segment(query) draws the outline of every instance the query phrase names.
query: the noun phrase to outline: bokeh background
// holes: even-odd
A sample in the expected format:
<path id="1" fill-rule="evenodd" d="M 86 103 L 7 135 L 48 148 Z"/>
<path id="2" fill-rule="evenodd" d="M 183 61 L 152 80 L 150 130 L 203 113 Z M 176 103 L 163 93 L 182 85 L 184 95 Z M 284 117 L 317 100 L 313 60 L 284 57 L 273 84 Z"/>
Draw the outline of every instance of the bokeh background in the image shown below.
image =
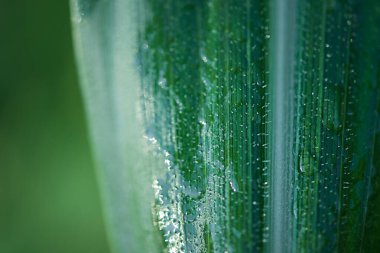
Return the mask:
<path id="1" fill-rule="evenodd" d="M 0 0 L 0 253 L 87 253 L 105 253 L 109 252 L 101 209 L 101 204 L 95 176 L 95 170 L 91 155 L 83 106 L 81 98 L 73 53 L 68 0 L 59 1 L 43 0 L 22 0 L 16 1 Z"/>

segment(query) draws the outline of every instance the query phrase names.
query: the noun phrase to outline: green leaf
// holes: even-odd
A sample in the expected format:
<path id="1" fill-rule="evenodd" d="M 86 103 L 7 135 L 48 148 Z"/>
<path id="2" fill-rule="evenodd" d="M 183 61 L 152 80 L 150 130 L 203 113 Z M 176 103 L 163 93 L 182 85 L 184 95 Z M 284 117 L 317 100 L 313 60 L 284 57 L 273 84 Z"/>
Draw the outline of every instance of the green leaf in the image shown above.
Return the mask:
<path id="1" fill-rule="evenodd" d="M 135 7 L 131 1 L 86 1 L 71 1 L 74 37 L 84 99 L 90 127 L 94 153 L 98 167 L 98 177 L 101 189 L 107 221 L 107 227 L 111 245 L 114 252 L 159 252 L 156 242 L 160 239 L 154 235 L 153 219 L 151 213 L 152 187 L 152 177 L 150 168 L 152 161 L 144 150 L 144 143 L 140 137 L 143 133 L 141 124 L 137 117 L 137 106 L 139 95 L 139 78 L 134 66 L 134 54 L 136 47 L 134 39 L 137 33 L 133 12 Z"/>
<path id="2" fill-rule="evenodd" d="M 243 1 L 221 0 L 152 0 L 136 1 L 78 0 L 72 2 L 75 41 L 84 97 L 86 103 L 108 220 L 115 252 L 378 252 L 377 236 L 380 231 L 380 219 L 377 211 L 380 206 L 379 178 L 380 42 L 380 3 L 375 0 L 310 1 L 302 0 L 264 0 Z"/>

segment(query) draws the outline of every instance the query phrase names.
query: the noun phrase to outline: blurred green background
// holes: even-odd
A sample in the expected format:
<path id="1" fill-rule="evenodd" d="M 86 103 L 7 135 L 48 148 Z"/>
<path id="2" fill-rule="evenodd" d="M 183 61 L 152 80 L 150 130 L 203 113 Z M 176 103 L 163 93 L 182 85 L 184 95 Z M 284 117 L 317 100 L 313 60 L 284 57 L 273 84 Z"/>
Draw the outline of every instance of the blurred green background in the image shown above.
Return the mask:
<path id="1" fill-rule="evenodd" d="M 86 125 L 74 61 L 70 27 L 69 6 L 68 0 L 59 1 L 43 0 L 24 0 L 18 1 L 0 0 L 0 253 L 23 253 L 98 252 L 105 253 L 109 251 L 105 234 L 98 189 L 96 184 L 94 164 L 91 157 Z"/>

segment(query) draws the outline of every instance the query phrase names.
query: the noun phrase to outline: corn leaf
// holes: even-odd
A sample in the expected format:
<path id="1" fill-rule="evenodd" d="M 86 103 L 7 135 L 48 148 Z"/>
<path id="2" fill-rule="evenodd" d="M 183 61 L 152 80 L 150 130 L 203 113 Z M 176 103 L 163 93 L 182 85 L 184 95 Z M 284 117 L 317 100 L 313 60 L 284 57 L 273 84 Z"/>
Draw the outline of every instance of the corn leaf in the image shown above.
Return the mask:
<path id="1" fill-rule="evenodd" d="M 373 0 L 327 0 L 323 1 L 291 0 L 180 0 L 71 0 L 76 50 L 95 154 L 112 244 L 116 252 L 379 252 L 380 218 L 380 156 L 380 2 Z"/>

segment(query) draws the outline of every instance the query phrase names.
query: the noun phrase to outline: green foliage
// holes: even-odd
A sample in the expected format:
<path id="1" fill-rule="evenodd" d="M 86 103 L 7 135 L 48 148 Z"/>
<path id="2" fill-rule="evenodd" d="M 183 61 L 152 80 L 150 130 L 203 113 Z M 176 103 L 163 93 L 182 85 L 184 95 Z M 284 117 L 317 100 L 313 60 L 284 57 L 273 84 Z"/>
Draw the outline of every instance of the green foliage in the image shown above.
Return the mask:
<path id="1" fill-rule="evenodd" d="M 68 1 L 34 0 L 36 1 L 23 0 L 19 1 L 0 1 L 0 180 L 0 253 L 7 253 L 109 253 L 96 182 L 87 135 L 85 117 L 78 85 L 72 48 L 71 26 Z"/>
<path id="2" fill-rule="evenodd" d="M 119 212 L 113 218 L 127 233 L 113 229 L 119 245 L 118 250 L 123 251 L 123 242 L 128 241 L 134 252 L 146 252 L 141 246 L 153 251 L 184 252 L 376 252 L 379 246 L 376 242 L 380 227 L 379 217 L 376 212 L 379 204 L 379 144 L 380 70 L 380 4 L 376 1 L 311 1 L 301 0 L 283 1 L 181 0 L 157 0 L 132 1 L 98 1 L 89 13 L 80 7 L 85 1 L 73 4 L 77 46 L 85 93 L 94 133 L 95 149 L 103 161 L 101 168 L 103 181 L 117 186 L 113 191 L 107 186 L 108 205 L 120 205 L 120 201 L 131 204 L 136 209 Z M 149 190 L 139 193 L 139 188 L 149 186 L 152 181 L 155 194 L 152 222 L 149 218 Z M 148 146 L 138 140 L 143 134 L 147 137 Z M 162 240 L 158 240 L 153 223 L 160 232 Z M 144 236 L 155 239 L 143 244 Z M 115 207 L 111 207 L 110 213 L 115 213 Z M 147 160 L 143 165 L 136 161 Z"/>

